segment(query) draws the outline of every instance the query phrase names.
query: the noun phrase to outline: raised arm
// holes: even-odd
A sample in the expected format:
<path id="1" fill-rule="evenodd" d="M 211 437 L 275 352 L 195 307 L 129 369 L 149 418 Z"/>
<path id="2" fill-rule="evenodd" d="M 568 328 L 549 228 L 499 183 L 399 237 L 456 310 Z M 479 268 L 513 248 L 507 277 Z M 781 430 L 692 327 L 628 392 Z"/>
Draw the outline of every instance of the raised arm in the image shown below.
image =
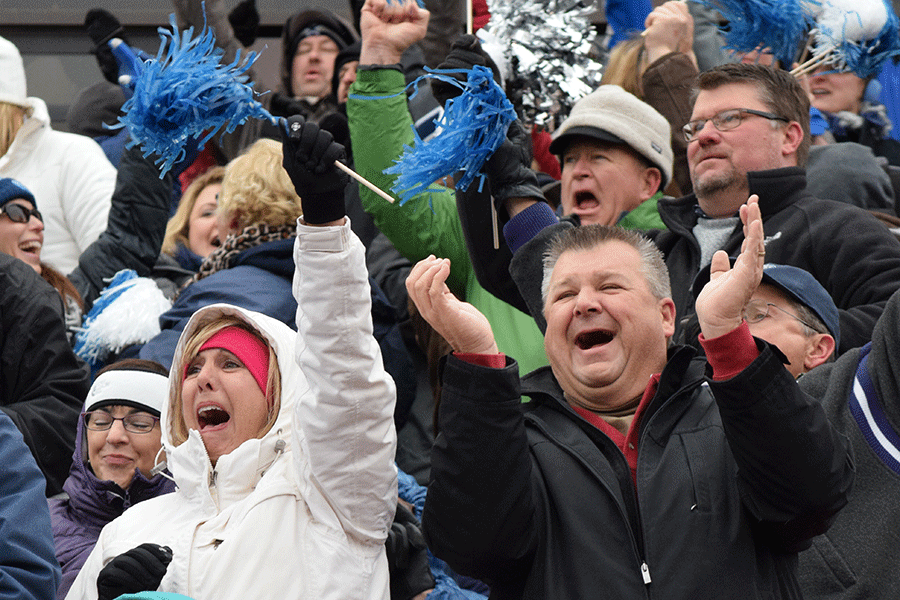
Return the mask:
<path id="1" fill-rule="evenodd" d="M 713 256 L 710 281 L 698 296 L 696 308 L 702 334 L 702 342 L 713 367 L 713 380 L 709 384 L 718 404 L 726 437 L 737 465 L 744 505 L 759 523 L 758 536 L 780 551 L 795 552 L 807 546 L 810 538 L 825 531 L 836 513 L 846 503 L 853 476 L 852 460 L 846 439 L 831 426 L 820 404 L 802 392 L 782 363 L 780 354 L 763 342 L 754 343 L 741 316 L 742 310 L 761 280 L 765 253 L 762 224 L 756 197 L 752 196 L 740 211 L 745 237 L 739 258 L 731 269 L 726 254 L 721 250 Z M 750 362 L 737 373 L 722 370 L 743 355 Z M 730 340 L 727 347 L 722 346 L 722 340 Z"/>
<path id="2" fill-rule="evenodd" d="M 80 256 L 78 266 L 69 276 L 85 303 L 85 312 L 89 311 L 93 303 L 112 277 L 121 269 L 134 269 L 139 276 L 149 276 L 159 255 L 169 215 L 174 175 L 171 171 L 161 178 L 152 157 L 145 157 L 138 146 L 124 151 L 118 172 L 106 229 Z"/>
<path id="3" fill-rule="evenodd" d="M 309 390 L 298 399 L 293 422 L 298 429 L 293 441 L 301 447 L 293 453 L 304 462 L 297 464 L 299 483 L 312 498 L 323 493 L 347 534 L 374 548 L 380 548 L 388 534 L 396 505 L 397 475 L 394 460 L 396 440 L 393 418 L 396 386 L 384 369 L 380 349 L 373 335 L 370 292 L 363 245 L 351 231 L 344 213 L 344 189 L 348 178 L 333 165 L 336 159 L 343 157 L 343 147 L 333 141 L 330 134 L 293 116 L 284 137 L 284 166 L 301 195 L 303 216 L 298 220 L 293 291 L 298 304 L 296 319 L 298 331 L 295 356 L 309 383 Z"/>
<path id="4" fill-rule="evenodd" d="M 426 34 L 429 12 L 419 8 L 414 0 L 367 0 L 361 15 L 362 41 L 360 68 L 356 82 L 351 86 L 347 109 L 355 166 L 358 172 L 382 189 L 390 192 L 397 176 L 383 174 L 384 170 L 394 164 L 406 147 L 414 144 L 413 123 L 408 109 L 404 75 L 396 67 L 405 49 Z M 421 193 L 401 206 L 399 198 L 392 204 L 360 186 L 360 195 L 364 209 L 373 216 L 376 224 L 402 255 L 411 261 L 418 261 L 431 254 L 446 256 L 454 263 L 450 284 L 454 292 L 463 296 L 470 266 L 468 262 L 453 191 L 437 186 L 431 190 Z"/>

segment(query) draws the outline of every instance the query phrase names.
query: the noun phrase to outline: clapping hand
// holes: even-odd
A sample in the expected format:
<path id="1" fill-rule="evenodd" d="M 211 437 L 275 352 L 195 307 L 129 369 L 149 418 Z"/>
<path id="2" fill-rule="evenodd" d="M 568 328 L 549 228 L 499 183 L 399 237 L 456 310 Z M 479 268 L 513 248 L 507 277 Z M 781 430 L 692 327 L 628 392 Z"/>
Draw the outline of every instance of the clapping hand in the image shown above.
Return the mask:
<path id="1" fill-rule="evenodd" d="M 762 219 L 758 203 L 758 196 L 752 194 L 746 203 L 740 207 L 740 217 L 743 224 L 744 239 L 739 256 L 732 268 L 726 252 L 719 250 L 713 256 L 710 271 L 710 280 L 704 287 L 698 296 L 695 304 L 696 312 L 703 336 L 708 340 L 728 333 L 742 324 L 742 311 L 761 281 L 765 254 Z"/>

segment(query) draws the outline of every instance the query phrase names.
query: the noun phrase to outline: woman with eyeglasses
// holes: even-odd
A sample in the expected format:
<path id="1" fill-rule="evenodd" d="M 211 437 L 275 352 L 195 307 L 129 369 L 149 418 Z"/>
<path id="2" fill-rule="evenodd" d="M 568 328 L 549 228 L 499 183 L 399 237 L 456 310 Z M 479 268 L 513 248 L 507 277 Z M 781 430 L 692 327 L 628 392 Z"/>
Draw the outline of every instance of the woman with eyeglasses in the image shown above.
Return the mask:
<path id="1" fill-rule="evenodd" d="M 161 446 L 160 411 L 168 395 L 168 373 L 164 367 L 152 361 L 130 359 L 109 365 L 100 371 L 87 396 L 84 411 L 77 427 L 76 447 L 69 476 L 62 487 L 68 497 L 49 500 L 57 558 L 62 568 L 62 579 L 57 594 L 60 599 L 64 598 L 96 542 L 102 527 L 120 515 L 133 504 L 174 491 L 175 485 L 164 473 L 154 474 L 153 467 L 159 462 Z"/>

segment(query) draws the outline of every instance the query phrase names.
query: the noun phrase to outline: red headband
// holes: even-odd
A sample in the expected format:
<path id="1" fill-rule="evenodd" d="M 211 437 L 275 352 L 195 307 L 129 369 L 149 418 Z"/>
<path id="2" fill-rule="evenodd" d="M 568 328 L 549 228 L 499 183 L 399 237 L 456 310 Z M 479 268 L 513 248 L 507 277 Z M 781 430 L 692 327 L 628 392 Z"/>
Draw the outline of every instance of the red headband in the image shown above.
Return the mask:
<path id="1" fill-rule="evenodd" d="M 207 349 L 216 348 L 228 350 L 238 358 L 251 373 L 264 395 L 268 397 L 267 390 L 269 363 L 269 351 L 267 345 L 256 336 L 245 329 L 235 326 L 230 326 L 219 331 L 202 345 L 198 353 Z M 185 374 L 189 364 L 185 366 Z"/>

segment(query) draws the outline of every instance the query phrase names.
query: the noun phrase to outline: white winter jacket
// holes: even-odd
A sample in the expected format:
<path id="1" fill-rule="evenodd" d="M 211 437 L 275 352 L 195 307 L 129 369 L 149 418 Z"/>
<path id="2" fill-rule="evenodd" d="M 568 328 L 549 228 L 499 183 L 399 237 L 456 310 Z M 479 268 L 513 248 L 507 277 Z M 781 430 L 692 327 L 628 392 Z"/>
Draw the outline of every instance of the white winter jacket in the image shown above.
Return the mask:
<path id="1" fill-rule="evenodd" d="M 394 384 L 383 368 L 379 347 L 372 334 L 369 288 L 362 245 L 347 225 L 321 228 L 299 225 L 294 249 L 296 268 L 293 287 L 298 304 L 298 333 L 264 315 L 221 304 L 200 309 L 192 318 L 180 339 L 173 363 L 180 366 L 184 342 L 201 323 L 224 313 L 235 314 L 257 328 L 276 350 L 282 381 L 281 408 L 273 428 L 261 439 L 249 440 L 211 466 L 199 433 L 191 429 L 186 443 L 172 447 L 170 405 L 163 410 L 164 442 L 169 468 L 179 486 L 175 493 L 138 503 L 105 528 L 66 598 L 97 599 L 96 577 L 101 568 L 113 558 L 147 541 L 171 547 L 174 557 L 158 589 L 200 600 L 257 599 L 389 599 L 388 569 L 384 546 L 396 506 L 397 482 L 394 461 L 396 435 L 393 424 Z"/>
<path id="2" fill-rule="evenodd" d="M 0 158 L 0 177 L 12 177 L 26 186 L 35 196 L 37 207 L 44 217 L 44 241 L 41 254 L 41 260 L 67 275 L 76 268 L 80 254 L 105 230 L 116 178 L 116 169 L 108 160 L 97 142 L 85 136 L 52 130 L 45 101 L 33 97 L 28 99 L 32 112 L 18 132 L 7 153 Z"/>

